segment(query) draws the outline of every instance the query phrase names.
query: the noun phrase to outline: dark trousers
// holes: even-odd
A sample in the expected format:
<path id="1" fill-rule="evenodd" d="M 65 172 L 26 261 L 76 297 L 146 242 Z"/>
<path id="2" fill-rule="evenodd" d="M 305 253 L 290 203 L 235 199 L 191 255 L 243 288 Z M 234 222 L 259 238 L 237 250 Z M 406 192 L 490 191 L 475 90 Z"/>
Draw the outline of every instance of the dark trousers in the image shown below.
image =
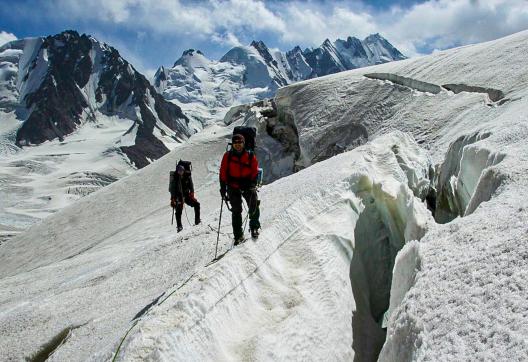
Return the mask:
<path id="1" fill-rule="evenodd" d="M 245 199 L 249 209 L 249 225 L 251 230 L 260 228 L 259 216 L 260 216 L 259 204 L 260 204 L 256 190 L 244 190 L 229 188 L 227 191 L 229 200 L 231 204 L 232 219 L 232 223 L 234 238 L 237 239 L 243 236 L 242 223 L 242 197 Z"/>
<path id="2" fill-rule="evenodd" d="M 190 195 L 186 195 L 183 201 L 188 205 L 194 208 L 195 221 L 195 225 L 196 224 L 200 222 L 200 204 L 197 200 L 190 197 Z M 184 204 L 183 203 L 181 199 L 179 199 L 176 203 L 176 215 L 177 225 L 178 227 L 182 227 L 182 223 L 181 218 Z"/>

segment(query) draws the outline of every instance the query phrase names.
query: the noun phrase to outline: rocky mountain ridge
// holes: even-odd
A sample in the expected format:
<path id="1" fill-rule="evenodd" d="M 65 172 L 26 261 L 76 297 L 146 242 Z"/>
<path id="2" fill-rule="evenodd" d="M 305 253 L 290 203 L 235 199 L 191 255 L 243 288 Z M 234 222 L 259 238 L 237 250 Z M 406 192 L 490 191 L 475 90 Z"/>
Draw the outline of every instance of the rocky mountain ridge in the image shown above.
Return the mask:
<path id="1" fill-rule="evenodd" d="M 170 151 L 163 142 L 166 137 L 176 140 L 185 140 L 192 132 L 189 127 L 189 121 L 178 106 L 164 100 L 146 78 L 121 56 L 117 50 L 85 34 L 80 35 L 75 31 L 65 31 L 57 35 L 28 39 L 23 39 L 8 43 L 0 48 L 3 75 L 0 82 L 0 109 L 6 113 L 14 112 L 20 124 L 11 140 L 19 147 L 38 144 L 55 139 L 61 140 L 87 122 L 97 122 L 98 114 L 132 120 L 129 132 L 135 134 L 134 144 L 118 147 L 136 167 L 141 168 Z"/>

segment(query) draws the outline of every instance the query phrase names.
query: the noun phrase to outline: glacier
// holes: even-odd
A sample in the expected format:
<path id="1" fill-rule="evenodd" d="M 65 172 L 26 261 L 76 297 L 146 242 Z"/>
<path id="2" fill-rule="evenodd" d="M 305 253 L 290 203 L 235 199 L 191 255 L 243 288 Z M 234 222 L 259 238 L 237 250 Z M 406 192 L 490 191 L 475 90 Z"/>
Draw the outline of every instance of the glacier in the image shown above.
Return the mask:
<path id="1" fill-rule="evenodd" d="M 339 73 L 279 88 L 273 101 L 233 109 L 226 125 L 212 124 L 154 163 L 73 203 L 0 245 L 0 360 L 40 357 L 56 360 L 377 360 L 383 361 L 432 360 L 523 360 L 528 353 L 527 261 L 528 257 L 528 183 L 527 52 L 528 30 L 494 41 L 438 52 L 431 55 Z M 229 217 L 221 221 L 219 252 L 227 254 L 213 265 L 220 201 L 217 184 L 219 163 L 233 127 L 247 121 L 258 126 L 265 148 L 289 161 L 277 167 L 276 179 L 262 187 L 262 237 L 232 249 Z M 193 160 L 197 197 L 203 206 L 202 225 L 193 227 L 184 222 L 184 231 L 177 235 L 169 220 L 168 172 L 179 158 Z M 276 135 L 272 129 L 286 125 L 297 135 L 293 146 Z M 497 99 L 485 90 L 499 90 L 503 95 Z M 374 79 L 367 74 L 390 75 Z M 270 124 L 271 136 L 262 134 Z M 463 88 L 444 87 L 456 83 Z"/>

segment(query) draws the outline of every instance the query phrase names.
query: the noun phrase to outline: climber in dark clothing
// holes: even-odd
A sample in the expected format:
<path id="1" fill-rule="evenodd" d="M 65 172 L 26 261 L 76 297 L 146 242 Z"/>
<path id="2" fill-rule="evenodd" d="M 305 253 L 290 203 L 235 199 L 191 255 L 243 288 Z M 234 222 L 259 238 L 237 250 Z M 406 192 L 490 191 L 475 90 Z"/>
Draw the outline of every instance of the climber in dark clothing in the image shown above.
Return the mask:
<path id="1" fill-rule="evenodd" d="M 176 167 L 176 172 L 174 176 L 174 181 L 171 185 L 170 194 L 171 192 L 171 206 L 176 209 L 177 231 L 180 232 L 183 228 L 181 218 L 184 203 L 194 208 L 195 220 L 195 225 L 197 225 L 201 222 L 200 217 L 200 204 L 195 197 L 193 182 L 190 173 L 186 173 L 183 166 L 180 165 Z"/>
<path id="2" fill-rule="evenodd" d="M 259 235 L 260 224 L 259 219 L 260 214 L 259 207 L 259 202 L 256 189 L 258 169 L 258 162 L 254 154 L 245 150 L 244 145 L 244 136 L 236 133 L 232 138 L 232 149 L 224 154 L 221 165 L 220 172 L 220 190 L 222 198 L 227 200 L 231 203 L 232 221 L 233 232 L 236 245 L 244 239 L 242 227 L 242 197 L 247 201 L 249 212 L 249 224 L 251 232 L 251 236 L 255 238 Z"/>

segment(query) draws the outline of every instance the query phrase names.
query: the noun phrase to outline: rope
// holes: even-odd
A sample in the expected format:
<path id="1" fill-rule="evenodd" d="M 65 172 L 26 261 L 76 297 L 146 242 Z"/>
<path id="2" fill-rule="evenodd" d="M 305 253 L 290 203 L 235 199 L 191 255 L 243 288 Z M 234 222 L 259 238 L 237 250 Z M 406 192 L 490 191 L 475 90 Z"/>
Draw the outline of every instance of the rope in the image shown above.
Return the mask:
<path id="1" fill-rule="evenodd" d="M 189 220 L 187 213 L 187 207 L 186 209 L 184 204 L 182 207 L 184 209 L 186 218 L 188 222 L 189 226 L 192 226 Z"/>
<path id="2" fill-rule="evenodd" d="M 148 310 L 143 316 L 135 320 L 135 321 L 132 325 L 127 331 L 121 340 L 116 351 L 112 360 L 112 362 L 115 362 L 117 357 L 124 342 L 126 338 L 130 332 L 148 312 Z M 187 284 L 190 280 L 196 273 L 197 272 L 193 272 L 190 277 L 184 281 L 181 285 L 169 294 L 160 302 L 156 305 L 158 306 L 162 304 L 171 296 L 177 291 Z"/>
<path id="3" fill-rule="evenodd" d="M 218 229 L 216 228 L 215 228 L 209 224 L 207 224 L 207 225 L 213 232 L 218 233 Z M 221 236 L 222 235 L 226 235 L 228 236 L 230 235 L 229 233 L 220 231 Z M 220 230 L 223 228 L 229 227 L 230 226 L 225 226 L 225 225 L 223 226 L 222 226 Z"/>
<path id="4" fill-rule="evenodd" d="M 246 229 L 247 223 L 249 216 L 249 211 L 246 215 L 246 216 L 243 223 L 243 233 Z"/>
<path id="5" fill-rule="evenodd" d="M 249 210 L 251 203 L 252 205 L 254 193 L 252 191 L 251 196 L 248 204 L 248 208 L 247 210 L 246 209 L 245 205 L 243 203 L 244 209 L 245 210 L 247 211 L 247 212 L 243 225 L 243 231 L 247 230 L 246 229 L 247 223 L 250 216 L 250 210 Z M 257 205 L 256 203 L 254 212 L 256 212 L 256 208 L 258 207 L 258 199 L 257 201 Z M 256 194 L 256 191 L 255 192 Z"/>

